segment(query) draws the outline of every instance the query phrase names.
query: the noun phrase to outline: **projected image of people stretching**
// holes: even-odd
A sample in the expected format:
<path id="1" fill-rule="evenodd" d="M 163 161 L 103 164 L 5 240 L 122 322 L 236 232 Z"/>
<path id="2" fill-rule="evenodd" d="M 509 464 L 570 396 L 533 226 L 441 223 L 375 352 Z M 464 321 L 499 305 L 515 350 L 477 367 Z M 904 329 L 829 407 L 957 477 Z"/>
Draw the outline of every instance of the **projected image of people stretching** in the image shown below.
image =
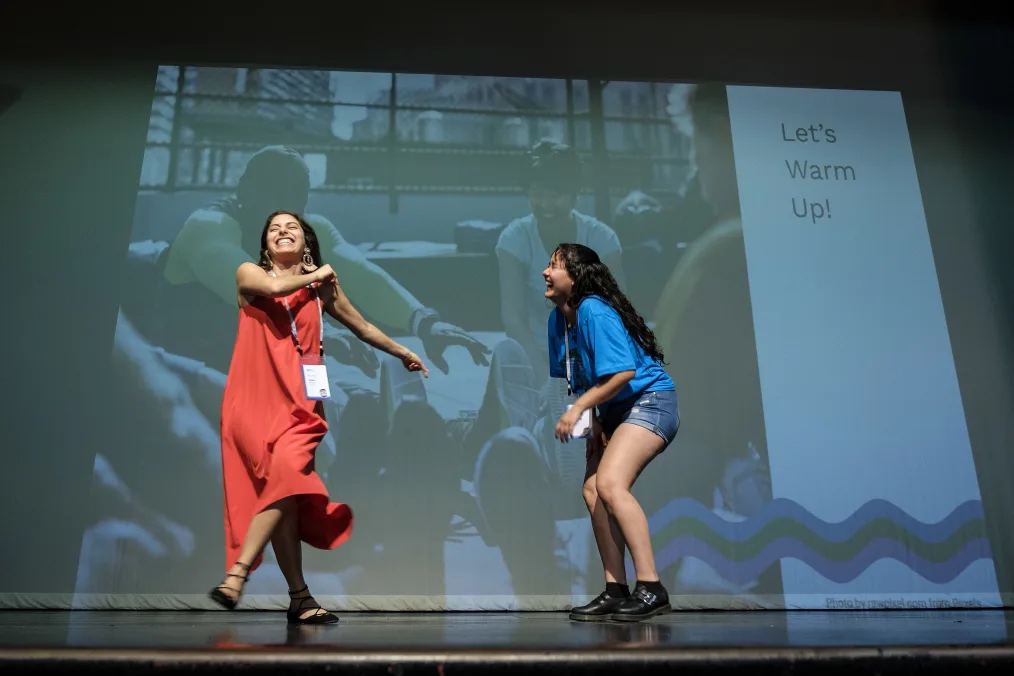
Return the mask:
<path id="1" fill-rule="evenodd" d="M 428 375 L 427 368 L 416 354 L 400 345 L 364 319 L 344 295 L 333 268 L 322 263 L 317 235 L 299 214 L 276 212 L 268 218 L 261 235 L 260 263 L 243 262 L 236 271 L 237 300 L 240 310 L 238 329 L 222 402 L 221 427 L 227 561 L 233 562 L 222 584 L 208 594 L 216 603 L 230 610 L 238 604 L 247 576 L 261 563 L 263 550 L 269 541 L 289 588 L 290 604 L 287 615 L 289 623 L 330 624 L 339 620 L 314 600 L 302 575 L 301 541 L 319 549 L 333 549 L 349 539 L 353 518 L 348 505 L 330 502 L 325 486 L 314 467 L 315 451 L 328 430 L 322 402 L 330 395 L 321 342 L 324 311 L 349 328 L 358 339 L 401 360 L 406 369 Z"/>
<path id="2" fill-rule="evenodd" d="M 571 405 L 555 425 L 555 436 L 564 442 L 586 435 L 587 467 L 583 492 L 606 579 L 606 590 L 587 605 L 571 609 L 570 619 L 582 621 L 640 621 L 671 610 L 668 594 L 657 574 L 646 516 L 630 489 L 644 468 L 673 441 L 680 424 L 675 385 L 663 369 L 664 357 L 652 332 L 619 287 L 616 280 L 594 250 L 579 244 L 560 244 L 543 273 L 546 284 L 545 296 L 557 306 L 550 315 L 548 326 L 550 376 L 567 379 Z M 628 588 L 624 564 L 624 547 L 630 550 L 637 578 L 632 594 Z"/>

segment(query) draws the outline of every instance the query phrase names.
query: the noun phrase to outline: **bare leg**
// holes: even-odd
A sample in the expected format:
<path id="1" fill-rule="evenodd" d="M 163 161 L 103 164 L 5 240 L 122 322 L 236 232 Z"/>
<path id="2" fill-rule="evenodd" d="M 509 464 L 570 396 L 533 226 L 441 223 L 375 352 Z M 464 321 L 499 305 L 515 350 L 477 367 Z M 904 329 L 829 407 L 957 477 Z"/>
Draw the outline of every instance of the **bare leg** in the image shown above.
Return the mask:
<path id="1" fill-rule="evenodd" d="M 584 498 L 591 517 L 594 536 L 605 574 L 606 583 L 626 583 L 626 574 L 623 559 L 625 540 L 615 519 L 608 513 L 605 503 L 600 499 L 596 486 L 599 466 L 604 453 L 600 450 L 589 456 L 583 491 Z"/>
<path id="2" fill-rule="evenodd" d="M 283 510 L 282 516 L 271 536 L 271 542 L 277 563 L 285 579 L 290 590 L 297 590 L 303 588 L 306 584 L 302 570 L 301 546 L 298 537 L 298 514 L 296 509 Z"/>
<path id="3" fill-rule="evenodd" d="M 263 550 L 283 516 L 285 510 L 294 509 L 294 499 L 290 497 L 279 501 L 254 516 L 251 521 L 239 558 L 229 570 L 226 578 L 220 588 L 228 596 L 236 600 L 239 596 L 249 567 Z"/>
<path id="4" fill-rule="evenodd" d="M 646 465 L 663 449 L 664 441 L 652 432 L 642 427 L 626 423 L 620 425 L 612 437 L 599 463 L 595 482 L 597 494 L 619 526 L 622 536 L 630 550 L 638 581 L 653 582 L 659 580 L 655 565 L 647 519 L 640 505 L 630 491 L 633 484 Z"/>
<path id="5" fill-rule="evenodd" d="M 298 505 L 295 500 L 290 498 L 283 509 L 281 518 L 271 536 L 271 541 L 277 563 L 287 583 L 290 594 L 290 613 L 304 607 L 306 610 L 300 614 L 301 619 L 317 614 L 323 615 L 327 612 L 320 608 L 309 592 L 302 570 L 302 551 L 298 528 Z"/>

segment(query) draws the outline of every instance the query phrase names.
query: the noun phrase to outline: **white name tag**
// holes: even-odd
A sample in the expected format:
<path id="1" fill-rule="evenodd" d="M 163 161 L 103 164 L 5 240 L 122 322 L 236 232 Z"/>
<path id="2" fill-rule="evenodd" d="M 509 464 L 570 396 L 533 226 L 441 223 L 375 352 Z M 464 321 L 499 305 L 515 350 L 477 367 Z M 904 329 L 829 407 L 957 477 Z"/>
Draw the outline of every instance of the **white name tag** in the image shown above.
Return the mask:
<path id="1" fill-rule="evenodd" d="M 306 397 L 310 400 L 326 400 L 331 398 L 330 388 L 325 363 L 321 357 L 303 356 L 300 360 Z"/>
<path id="2" fill-rule="evenodd" d="M 586 438 L 591 436 L 592 428 L 592 409 L 585 409 L 579 417 L 573 429 L 572 434 L 573 438 Z M 573 405 L 568 403 L 567 410 L 571 409 Z"/>

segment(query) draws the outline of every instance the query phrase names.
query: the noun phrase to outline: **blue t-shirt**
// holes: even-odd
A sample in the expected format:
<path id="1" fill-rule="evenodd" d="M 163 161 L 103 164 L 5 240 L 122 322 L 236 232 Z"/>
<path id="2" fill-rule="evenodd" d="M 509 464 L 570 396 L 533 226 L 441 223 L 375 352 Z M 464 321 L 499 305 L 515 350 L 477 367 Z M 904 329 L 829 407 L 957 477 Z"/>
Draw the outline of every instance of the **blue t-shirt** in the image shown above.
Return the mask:
<path id="1" fill-rule="evenodd" d="M 612 399 L 600 405 L 605 408 L 611 404 L 652 391 L 675 391 L 674 383 L 658 362 L 647 354 L 628 332 L 617 312 L 597 295 L 583 299 L 578 307 L 576 324 L 568 330 L 574 393 L 581 395 L 605 376 L 626 371 L 636 371 L 633 379 Z M 560 309 L 556 307 L 549 317 L 548 330 L 551 377 L 566 378 L 564 334 L 568 331 L 565 317 Z"/>

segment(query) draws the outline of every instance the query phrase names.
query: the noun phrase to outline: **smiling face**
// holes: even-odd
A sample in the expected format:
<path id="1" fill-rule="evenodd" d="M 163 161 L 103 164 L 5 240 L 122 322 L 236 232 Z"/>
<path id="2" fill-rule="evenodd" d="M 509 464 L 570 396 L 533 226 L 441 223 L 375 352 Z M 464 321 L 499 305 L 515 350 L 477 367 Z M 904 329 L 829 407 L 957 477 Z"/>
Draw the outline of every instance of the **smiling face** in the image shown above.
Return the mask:
<path id="1" fill-rule="evenodd" d="M 296 261 L 302 258 L 306 245 L 306 238 L 298 218 L 291 214 L 283 213 L 274 216 L 267 225 L 262 240 L 262 245 L 272 262 L 280 263 Z"/>
<path id="2" fill-rule="evenodd" d="M 562 257 L 557 250 L 551 257 L 549 264 L 542 274 L 546 282 L 545 297 L 550 299 L 555 304 L 562 307 L 569 299 L 572 293 L 574 282 L 566 269 Z"/>

